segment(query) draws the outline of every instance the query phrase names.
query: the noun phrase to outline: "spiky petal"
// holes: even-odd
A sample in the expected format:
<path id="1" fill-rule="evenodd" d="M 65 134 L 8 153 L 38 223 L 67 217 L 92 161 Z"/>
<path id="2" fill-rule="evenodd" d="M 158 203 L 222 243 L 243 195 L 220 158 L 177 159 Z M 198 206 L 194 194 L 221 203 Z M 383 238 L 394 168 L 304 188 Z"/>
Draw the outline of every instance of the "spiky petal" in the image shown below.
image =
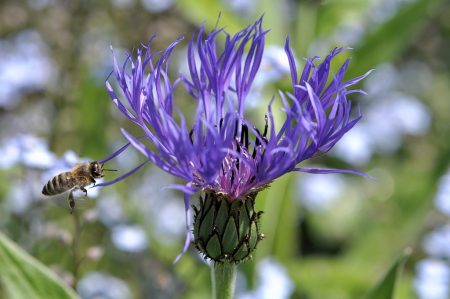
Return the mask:
<path id="1" fill-rule="evenodd" d="M 171 54 L 182 38 L 179 38 L 163 51 L 154 54 L 151 50 L 152 39 L 147 46 L 138 49 L 135 57 L 129 56 L 121 67 L 114 57 L 114 73 L 126 103 L 121 101 L 111 84 L 107 81 L 107 89 L 115 105 L 130 121 L 141 127 L 144 137 L 136 137 L 122 128 L 124 137 L 151 162 L 173 175 L 186 181 L 186 185 L 173 186 L 186 193 L 184 201 L 187 215 L 189 215 L 189 196 L 200 190 L 216 194 L 230 202 L 242 200 L 251 194 L 255 194 L 275 179 L 289 172 L 296 171 L 319 173 L 348 172 L 363 174 L 359 171 L 297 167 L 299 163 L 329 151 L 339 139 L 355 125 L 362 116 L 358 113 L 354 118 L 352 104 L 346 97 L 352 93 L 364 93 L 350 88 L 368 74 L 345 81 L 344 76 L 349 63 L 348 59 L 330 79 L 330 64 L 334 57 L 346 49 L 340 48 L 334 49 L 320 64 L 315 63 L 318 57 L 306 59 L 304 69 L 299 72 L 287 37 L 285 47 L 290 68 L 292 83 L 292 93 L 280 93 L 285 118 L 281 126 L 276 126 L 273 115 L 271 102 L 265 115 L 265 127 L 260 131 L 245 118 L 245 104 L 262 59 L 266 32 L 262 29 L 262 18 L 233 36 L 220 29 L 216 29 L 206 34 L 204 26 L 190 39 L 187 55 L 189 74 L 180 75 L 173 81 L 169 79 L 168 71 Z M 188 127 L 184 115 L 174 108 L 174 89 L 181 80 L 186 90 L 198 103 L 192 127 Z M 187 217 L 187 235 L 184 250 L 189 244 L 189 217 Z M 143 165 L 140 165 L 114 182 L 131 174 Z M 108 160 L 125 149 L 121 149 L 103 160 Z M 222 44 L 219 40 L 221 34 L 226 41 Z"/>

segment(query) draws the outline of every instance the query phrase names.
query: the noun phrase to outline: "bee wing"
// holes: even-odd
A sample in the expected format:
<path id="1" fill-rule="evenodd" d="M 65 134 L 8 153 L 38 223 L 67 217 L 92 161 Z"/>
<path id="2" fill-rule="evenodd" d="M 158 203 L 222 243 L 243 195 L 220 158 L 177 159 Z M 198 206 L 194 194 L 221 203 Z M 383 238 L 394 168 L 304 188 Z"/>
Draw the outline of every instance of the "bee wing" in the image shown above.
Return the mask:
<path id="1" fill-rule="evenodd" d="M 95 201 L 92 199 L 83 195 L 85 193 L 80 190 L 77 190 L 73 192 L 73 196 L 75 201 L 75 210 L 84 210 L 92 208 L 95 206 Z M 70 191 L 68 191 L 63 193 L 52 197 L 46 197 L 46 201 L 47 201 L 51 202 L 51 206 L 55 205 L 61 208 L 67 209 L 67 210 L 69 214 L 70 208 L 68 202 Z"/>
<path id="2" fill-rule="evenodd" d="M 95 205 L 95 200 L 91 199 L 92 198 L 81 196 L 83 197 L 75 197 L 75 210 L 85 210 L 93 208 Z M 66 202 L 66 206 L 68 207 L 67 200 Z"/>
<path id="3" fill-rule="evenodd" d="M 49 207 L 50 206 L 54 206 L 52 205 L 61 206 L 59 207 L 67 206 L 67 200 L 69 193 L 70 192 L 65 192 L 60 194 L 48 197 L 42 197 L 45 199 L 46 203 L 50 203 Z"/>

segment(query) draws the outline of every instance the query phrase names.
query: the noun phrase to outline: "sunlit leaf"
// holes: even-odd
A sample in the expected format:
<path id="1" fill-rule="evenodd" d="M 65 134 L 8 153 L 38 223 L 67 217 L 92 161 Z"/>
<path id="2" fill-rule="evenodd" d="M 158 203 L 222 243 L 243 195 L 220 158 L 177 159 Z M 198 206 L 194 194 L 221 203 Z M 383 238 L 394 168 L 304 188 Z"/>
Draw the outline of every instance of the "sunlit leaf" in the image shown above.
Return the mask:
<path id="1" fill-rule="evenodd" d="M 374 289 L 373 288 L 365 299 L 393 299 L 394 295 L 395 287 L 399 272 L 409 256 L 409 252 L 401 255 L 398 259 L 392 266 L 381 281 L 376 285 Z"/>
<path id="2" fill-rule="evenodd" d="M 418 0 L 406 5 L 396 13 L 393 17 L 365 36 L 359 46 L 355 48 L 355 54 L 352 55 L 354 61 L 352 71 L 356 74 L 361 74 L 381 63 L 391 60 L 395 60 L 414 41 L 414 36 L 418 34 L 429 17 L 434 14 L 439 6 L 444 1 L 438 0 Z"/>
<path id="3" fill-rule="evenodd" d="M 177 6 L 178 4 L 179 9 L 183 11 L 184 16 L 192 21 L 192 22 L 200 24 L 205 22 L 207 28 L 212 28 L 217 22 L 220 13 L 220 26 L 226 26 L 228 32 L 234 33 L 242 29 L 242 26 L 247 25 L 247 23 L 227 9 L 218 1 L 198 0 L 179 0 Z"/>
<path id="4" fill-rule="evenodd" d="M 5 294 L 0 294 L 0 298 L 19 299 L 64 299 L 68 298 L 73 299 L 80 298 L 69 287 L 65 286 L 63 282 L 50 270 L 6 237 L 4 234 L 0 233 L 0 282 Z"/>

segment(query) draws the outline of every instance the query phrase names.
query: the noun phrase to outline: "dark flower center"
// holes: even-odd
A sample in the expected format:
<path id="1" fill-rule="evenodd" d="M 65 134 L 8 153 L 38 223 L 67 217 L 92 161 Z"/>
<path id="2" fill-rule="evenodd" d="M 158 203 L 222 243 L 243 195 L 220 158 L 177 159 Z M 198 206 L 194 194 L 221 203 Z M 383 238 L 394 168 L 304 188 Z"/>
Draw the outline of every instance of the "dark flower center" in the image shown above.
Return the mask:
<path id="1" fill-rule="evenodd" d="M 251 130 L 246 123 L 240 123 L 239 119 L 235 121 L 234 126 L 233 141 L 229 148 L 235 152 L 226 154 L 223 160 L 219 174 L 215 186 L 210 187 L 228 195 L 232 198 L 237 198 L 242 195 L 247 193 L 251 189 L 253 184 L 256 180 L 260 164 L 264 157 L 265 147 L 267 143 L 268 125 L 268 117 L 265 115 L 265 124 L 262 134 L 259 129 L 255 127 Z M 194 144 L 194 128 L 189 133 L 191 143 Z M 223 118 L 219 121 L 219 130 L 222 131 L 224 121 Z"/>

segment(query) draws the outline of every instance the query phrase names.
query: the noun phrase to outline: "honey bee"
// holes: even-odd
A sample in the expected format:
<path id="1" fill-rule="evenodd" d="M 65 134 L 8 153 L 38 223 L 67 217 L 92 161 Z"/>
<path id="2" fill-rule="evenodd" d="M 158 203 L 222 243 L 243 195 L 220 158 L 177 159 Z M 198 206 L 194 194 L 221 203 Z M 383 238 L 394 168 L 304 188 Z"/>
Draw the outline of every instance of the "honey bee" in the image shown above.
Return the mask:
<path id="1" fill-rule="evenodd" d="M 50 180 L 47 183 L 42 190 L 42 194 L 49 196 L 60 194 L 69 190 L 68 202 L 71 215 L 75 207 L 75 202 L 73 194 L 78 189 L 84 192 L 87 197 L 87 191 L 85 187 L 94 183 L 95 187 L 96 179 L 104 177 L 104 170 L 115 171 L 112 169 L 104 169 L 103 164 L 95 161 L 75 165 L 71 171 L 61 173 L 55 176 Z"/>

